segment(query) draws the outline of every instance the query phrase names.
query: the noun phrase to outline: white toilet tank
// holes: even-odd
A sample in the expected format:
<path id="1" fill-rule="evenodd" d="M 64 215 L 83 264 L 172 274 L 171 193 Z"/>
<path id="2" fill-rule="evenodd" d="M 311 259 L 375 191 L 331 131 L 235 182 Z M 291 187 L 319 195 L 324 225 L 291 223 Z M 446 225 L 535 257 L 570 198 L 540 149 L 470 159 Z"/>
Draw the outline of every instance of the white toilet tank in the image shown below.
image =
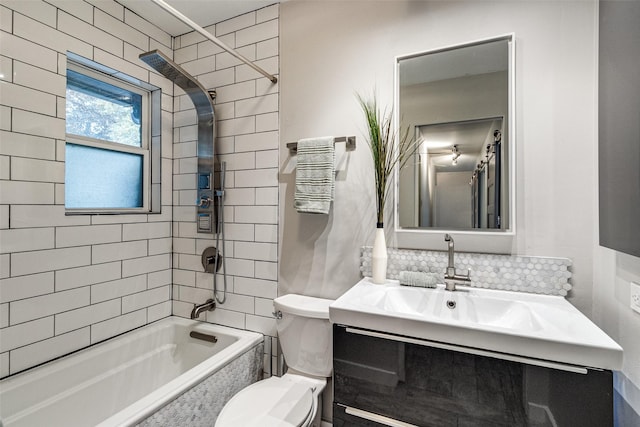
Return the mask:
<path id="1" fill-rule="evenodd" d="M 332 370 L 332 331 L 329 319 L 329 306 L 334 300 L 324 299 L 293 294 L 289 294 L 274 299 L 274 308 L 281 313 L 281 318 L 277 319 L 276 324 L 281 346 L 287 366 L 294 372 L 320 377 L 330 377 Z"/>

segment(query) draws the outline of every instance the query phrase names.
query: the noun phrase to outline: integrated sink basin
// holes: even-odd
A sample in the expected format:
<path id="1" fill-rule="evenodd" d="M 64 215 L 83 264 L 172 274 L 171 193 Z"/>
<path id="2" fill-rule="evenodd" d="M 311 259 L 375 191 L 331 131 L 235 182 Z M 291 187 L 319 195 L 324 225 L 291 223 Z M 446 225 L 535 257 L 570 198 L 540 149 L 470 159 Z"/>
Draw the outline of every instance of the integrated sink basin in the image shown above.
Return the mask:
<path id="1" fill-rule="evenodd" d="M 482 325 L 502 328 L 524 330 L 538 330 L 542 328 L 542 324 L 537 319 L 534 311 L 525 303 L 504 298 L 497 298 L 486 294 L 465 290 L 454 292 L 447 291 L 442 288 L 429 291 L 422 289 L 399 286 L 395 287 L 387 286 L 382 289 L 378 289 L 374 298 L 379 298 L 375 306 L 389 313 L 406 314 L 434 321 L 452 321 L 471 326 Z"/>
<path id="2" fill-rule="evenodd" d="M 330 320 L 338 324 L 474 349 L 488 350 L 505 356 L 512 355 L 540 361 L 546 361 L 580 367 L 619 370 L 622 366 L 622 348 L 566 300 L 562 297 L 459 286 L 457 291 L 447 291 L 440 285 L 435 289 L 400 286 L 398 281 L 390 280 L 384 285 L 373 284 L 369 278 L 364 278 L 338 299 L 330 307 Z"/>

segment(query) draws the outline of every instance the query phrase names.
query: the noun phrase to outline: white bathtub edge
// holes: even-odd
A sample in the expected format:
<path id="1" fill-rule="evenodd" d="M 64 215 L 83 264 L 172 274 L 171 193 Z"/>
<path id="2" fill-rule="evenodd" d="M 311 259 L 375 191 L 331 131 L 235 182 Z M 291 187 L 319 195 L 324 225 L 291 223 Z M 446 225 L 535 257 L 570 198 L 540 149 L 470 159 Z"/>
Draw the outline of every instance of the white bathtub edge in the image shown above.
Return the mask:
<path id="1" fill-rule="evenodd" d="M 132 426 L 140 422 L 177 397 L 227 364 L 238 355 L 259 344 L 264 338 L 262 334 L 204 322 L 198 322 L 174 316 L 170 316 L 172 320 L 188 325 L 195 323 L 201 328 L 215 330 L 232 335 L 238 336 L 239 340 L 212 357 L 199 364 L 168 383 L 100 423 L 96 427 Z"/>

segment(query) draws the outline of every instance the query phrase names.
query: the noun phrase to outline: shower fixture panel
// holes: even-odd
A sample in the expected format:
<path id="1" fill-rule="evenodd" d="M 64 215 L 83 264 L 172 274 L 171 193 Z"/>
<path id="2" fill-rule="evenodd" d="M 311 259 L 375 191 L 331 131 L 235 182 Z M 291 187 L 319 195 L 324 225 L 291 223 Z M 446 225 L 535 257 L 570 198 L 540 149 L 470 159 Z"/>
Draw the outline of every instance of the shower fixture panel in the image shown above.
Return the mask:
<path id="1" fill-rule="evenodd" d="M 190 97 L 196 109 L 198 134 L 197 147 L 197 173 L 196 177 L 197 198 L 195 202 L 196 206 L 196 221 L 198 233 L 215 233 L 216 243 L 217 248 L 226 246 L 224 234 L 224 203 L 225 181 L 225 162 L 218 162 L 214 155 L 215 125 L 216 127 L 213 103 L 217 94 L 213 90 L 209 91 L 205 90 L 199 82 L 160 51 L 155 50 L 139 55 L 140 59 L 177 85 Z M 226 301 L 227 279 L 225 260 L 220 251 L 209 247 L 202 255 L 204 270 L 213 274 L 213 299 L 206 302 L 215 308 L 215 303 L 222 304 Z M 217 271 L 221 266 L 224 282 L 222 299 L 218 296 L 217 281 Z"/>
<path id="2" fill-rule="evenodd" d="M 197 231 L 201 233 L 211 233 L 217 231 L 217 225 L 216 204 L 214 200 L 216 196 L 216 176 L 214 151 L 215 125 L 215 118 L 213 106 L 215 91 L 207 91 L 198 81 L 159 50 L 154 50 L 143 54 L 138 57 L 149 66 L 180 87 L 190 98 L 196 108 L 198 133 L 197 148 L 197 184 L 196 215 Z"/>

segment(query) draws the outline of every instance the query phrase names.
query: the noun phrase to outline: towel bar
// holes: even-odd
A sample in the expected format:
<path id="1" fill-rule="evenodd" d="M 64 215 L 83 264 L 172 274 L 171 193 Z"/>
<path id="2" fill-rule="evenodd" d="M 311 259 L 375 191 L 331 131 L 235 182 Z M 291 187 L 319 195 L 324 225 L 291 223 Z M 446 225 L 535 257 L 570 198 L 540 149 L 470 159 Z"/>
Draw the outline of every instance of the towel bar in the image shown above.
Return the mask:
<path id="1" fill-rule="evenodd" d="M 357 137 L 353 136 L 343 137 L 334 137 L 334 144 L 338 142 L 346 142 L 346 150 L 354 150 L 356 147 L 356 138 Z M 295 155 L 297 152 L 297 142 L 291 142 L 286 144 L 286 146 L 289 150 L 291 155 Z"/>

